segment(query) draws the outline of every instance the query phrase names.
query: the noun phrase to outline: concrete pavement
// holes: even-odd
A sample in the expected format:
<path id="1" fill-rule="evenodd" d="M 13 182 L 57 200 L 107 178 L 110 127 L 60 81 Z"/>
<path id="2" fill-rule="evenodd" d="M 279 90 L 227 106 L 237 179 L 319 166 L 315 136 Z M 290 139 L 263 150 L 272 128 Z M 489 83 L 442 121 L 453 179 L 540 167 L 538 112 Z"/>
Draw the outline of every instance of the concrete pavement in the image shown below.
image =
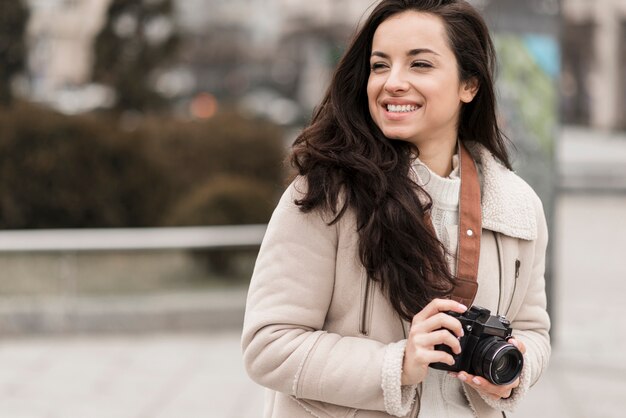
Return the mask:
<path id="1" fill-rule="evenodd" d="M 230 331 L 213 334 L 158 334 L 138 336 L 92 336 L 10 340 L 0 343 L 0 417 L 18 418 L 261 418 L 263 390 L 248 379 L 242 367 L 239 345 L 239 333 Z M 594 364 L 593 360 L 585 362 L 574 361 L 557 348 L 548 371 L 530 392 L 518 411 L 510 416 L 518 418 L 566 417 L 571 418 L 618 418 L 624 416 L 626 385 L 623 367 L 613 368 Z"/>
<path id="2" fill-rule="evenodd" d="M 16 339 L 0 342 L 0 418 L 175 418 L 214 417 L 233 418 L 257 416 L 262 394 L 261 390 L 246 378 L 241 364 L 238 333 L 232 332 L 205 334 L 158 334 L 138 336 L 90 336 Z"/>

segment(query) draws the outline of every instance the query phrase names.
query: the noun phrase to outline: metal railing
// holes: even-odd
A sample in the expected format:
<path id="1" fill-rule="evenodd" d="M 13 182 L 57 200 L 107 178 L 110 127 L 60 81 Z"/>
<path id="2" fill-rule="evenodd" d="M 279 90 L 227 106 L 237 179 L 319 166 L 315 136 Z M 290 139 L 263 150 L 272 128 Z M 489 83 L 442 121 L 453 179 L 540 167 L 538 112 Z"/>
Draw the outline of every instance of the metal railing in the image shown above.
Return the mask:
<path id="1" fill-rule="evenodd" d="M 0 231 L 0 253 L 17 252 L 67 252 L 133 250 L 199 249 L 246 247 L 260 246 L 267 226 L 263 224 L 250 225 L 191 227 L 102 229 L 19 230 L 10 230 Z"/>
<path id="2" fill-rule="evenodd" d="M 50 257 L 49 273 L 41 277 L 41 266 L 38 271 L 39 277 L 27 286 L 36 286 L 42 278 L 44 283 L 53 282 L 51 294 L 44 291 L 0 294 L 0 336 L 26 333 L 109 332 L 138 332 L 168 330 L 194 330 L 237 329 L 241 327 L 245 302 L 245 291 L 239 288 L 218 288 L 205 291 L 183 287 L 155 293 L 85 294 L 78 291 L 81 279 L 77 264 L 80 257 L 101 253 L 103 257 L 119 257 L 118 253 L 155 252 L 154 257 L 163 257 L 162 252 L 208 249 L 238 249 L 259 248 L 267 225 L 253 225 L 192 227 L 111 229 L 15 230 L 0 231 L 0 254 L 4 259 L 25 260 L 19 262 L 18 274 L 29 274 L 30 256 L 41 262 L 41 257 Z M 0 268 L 2 280 L 23 280 L 14 276 L 16 269 L 9 272 Z M 137 262 L 145 262 L 144 253 Z M 97 273 L 106 276 L 106 271 Z"/>

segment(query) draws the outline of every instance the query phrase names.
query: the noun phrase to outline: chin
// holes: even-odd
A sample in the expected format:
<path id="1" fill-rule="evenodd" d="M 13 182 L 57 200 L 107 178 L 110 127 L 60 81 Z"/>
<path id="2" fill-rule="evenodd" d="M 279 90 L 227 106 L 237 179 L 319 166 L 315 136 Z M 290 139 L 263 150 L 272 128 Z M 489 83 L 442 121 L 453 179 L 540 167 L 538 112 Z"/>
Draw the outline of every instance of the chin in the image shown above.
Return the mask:
<path id="1" fill-rule="evenodd" d="M 410 134 L 403 132 L 401 132 L 394 130 L 391 131 L 383 132 L 387 138 L 394 140 L 409 141 L 412 136 Z"/>

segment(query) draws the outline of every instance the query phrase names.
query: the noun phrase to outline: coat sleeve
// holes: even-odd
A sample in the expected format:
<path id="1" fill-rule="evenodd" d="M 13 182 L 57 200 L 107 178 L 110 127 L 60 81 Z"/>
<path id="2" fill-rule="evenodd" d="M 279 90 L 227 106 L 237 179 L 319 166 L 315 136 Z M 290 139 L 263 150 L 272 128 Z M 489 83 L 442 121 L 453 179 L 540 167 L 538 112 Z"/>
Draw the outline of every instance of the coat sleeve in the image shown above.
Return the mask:
<path id="1" fill-rule="evenodd" d="M 512 320 L 513 336 L 525 344 L 527 352 L 524 356 L 524 366 L 520 379 L 520 386 L 513 390 L 511 396 L 505 399 L 495 400 L 487 396 L 480 394 L 489 405 L 499 410 L 512 411 L 524 396 L 529 388 L 535 384 L 547 367 L 551 351 L 549 331 L 550 327 L 550 319 L 547 312 L 547 301 L 545 289 L 545 264 L 548 239 L 548 229 L 542 205 L 540 199 L 535 195 L 535 203 L 538 228 L 538 237 L 535 241 L 534 246 L 533 262 L 531 266 L 530 279 L 523 301 L 517 313 Z"/>
<path id="2" fill-rule="evenodd" d="M 328 225 L 319 212 L 302 213 L 294 203 L 300 187 L 293 184 L 286 191 L 272 216 L 256 262 L 247 300 L 242 339 L 244 365 L 250 377 L 262 386 L 302 399 L 318 401 L 353 408 L 385 411 L 385 397 L 381 386 L 383 382 L 382 364 L 389 364 L 397 347 L 366 338 L 344 336 L 324 331 L 324 324 L 333 294 L 338 236 L 337 225 Z"/>

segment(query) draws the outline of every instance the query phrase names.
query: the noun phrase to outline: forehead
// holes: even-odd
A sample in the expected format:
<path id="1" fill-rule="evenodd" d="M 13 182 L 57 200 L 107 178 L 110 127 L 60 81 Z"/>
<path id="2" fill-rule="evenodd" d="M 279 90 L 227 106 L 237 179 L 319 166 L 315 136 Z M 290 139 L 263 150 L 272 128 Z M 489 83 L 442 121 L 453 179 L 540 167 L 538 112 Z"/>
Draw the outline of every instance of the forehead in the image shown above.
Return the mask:
<path id="1" fill-rule="evenodd" d="M 392 16 L 381 23 L 376 30 L 373 39 L 372 50 L 389 51 L 387 50 L 404 49 L 427 48 L 442 54 L 447 51 L 451 52 L 448 45 L 448 41 L 445 26 L 443 20 L 439 17 L 432 14 L 424 13 L 413 11 L 406 11 L 399 14 Z"/>

